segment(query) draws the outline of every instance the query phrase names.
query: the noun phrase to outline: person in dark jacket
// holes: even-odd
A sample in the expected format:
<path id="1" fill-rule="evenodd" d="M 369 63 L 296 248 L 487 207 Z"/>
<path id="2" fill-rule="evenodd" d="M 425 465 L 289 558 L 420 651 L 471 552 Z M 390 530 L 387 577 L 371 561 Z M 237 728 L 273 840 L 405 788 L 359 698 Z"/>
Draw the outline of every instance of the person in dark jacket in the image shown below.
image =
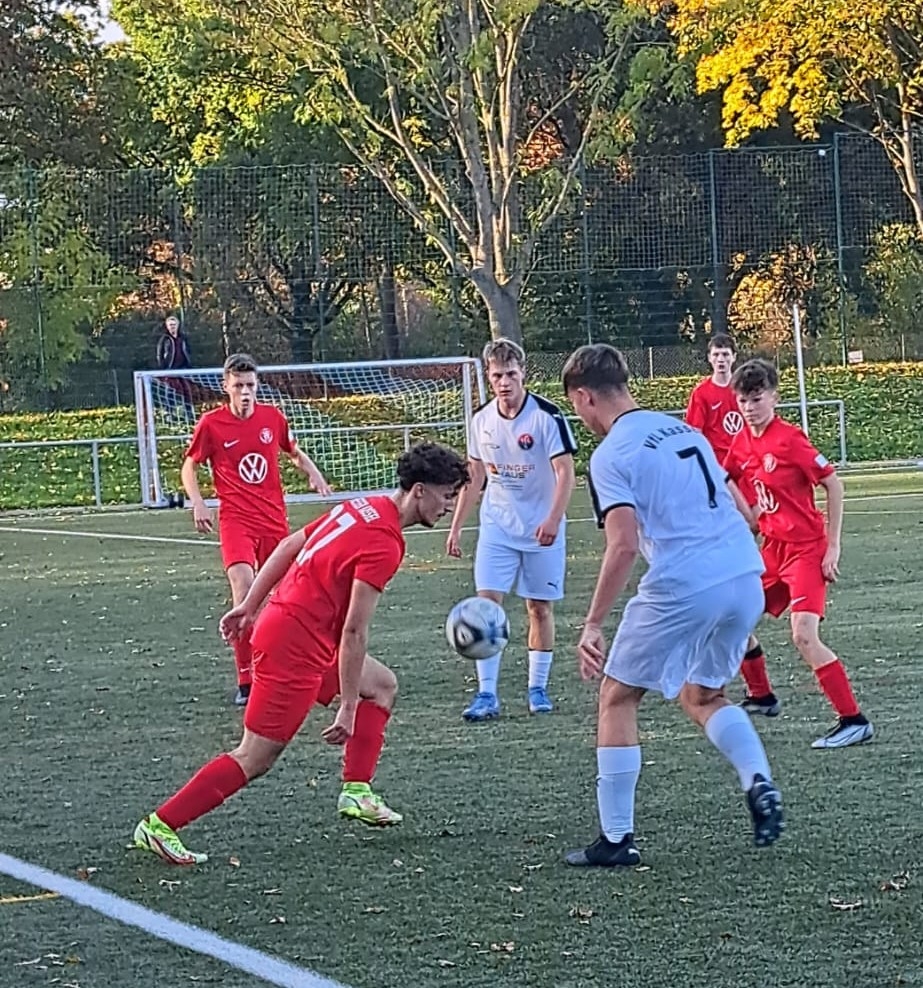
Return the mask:
<path id="1" fill-rule="evenodd" d="M 179 369 L 186 369 L 192 367 L 191 354 L 188 338 L 181 329 L 179 320 L 175 315 L 171 315 L 166 318 L 163 331 L 157 340 L 156 355 L 157 365 L 160 370 Z"/>

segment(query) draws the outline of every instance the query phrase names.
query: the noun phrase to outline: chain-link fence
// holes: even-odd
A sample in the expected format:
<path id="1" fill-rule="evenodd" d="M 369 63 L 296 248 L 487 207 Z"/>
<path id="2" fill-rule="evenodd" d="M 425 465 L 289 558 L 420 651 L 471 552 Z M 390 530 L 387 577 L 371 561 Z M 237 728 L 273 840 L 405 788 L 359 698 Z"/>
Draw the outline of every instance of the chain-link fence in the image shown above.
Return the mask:
<path id="1" fill-rule="evenodd" d="M 131 371 L 153 366 L 156 340 L 168 311 L 179 313 L 196 365 L 215 365 L 231 349 L 251 349 L 262 363 L 476 353 L 487 336 L 485 311 L 471 284 L 453 271 L 433 240 L 420 232 L 380 185 L 354 167 L 301 165 L 270 167 L 210 167 L 179 175 L 165 170 L 7 172 L 0 179 L 0 407 L 83 407 L 131 401 Z M 732 329 L 747 349 L 768 352 L 785 364 L 791 357 L 791 301 L 803 307 L 808 362 L 923 359 L 923 327 L 916 321 L 923 302 L 922 236 L 894 168 L 876 141 L 840 135 L 831 144 L 643 158 L 581 172 L 579 187 L 538 243 L 521 301 L 524 338 L 530 351 L 560 353 L 589 340 L 610 340 L 630 352 L 635 373 L 651 376 L 702 371 L 704 340 L 715 330 Z"/>

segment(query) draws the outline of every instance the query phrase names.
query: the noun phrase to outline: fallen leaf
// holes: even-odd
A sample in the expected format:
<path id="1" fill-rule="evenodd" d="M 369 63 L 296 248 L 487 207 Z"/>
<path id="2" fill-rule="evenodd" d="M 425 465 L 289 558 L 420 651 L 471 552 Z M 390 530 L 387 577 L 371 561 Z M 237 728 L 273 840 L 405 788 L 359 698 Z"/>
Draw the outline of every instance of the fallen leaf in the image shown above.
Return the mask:
<path id="1" fill-rule="evenodd" d="M 523 886 L 515 885 L 508 886 L 510 892 L 515 893 L 519 893 L 523 892 Z"/>
<path id="2" fill-rule="evenodd" d="M 397 858 L 393 859 L 392 864 L 395 867 L 402 867 L 403 865 L 403 861 Z"/>
<path id="3" fill-rule="evenodd" d="M 366 907 L 364 910 L 365 913 L 383 913 L 387 911 L 386 907 L 377 905 Z"/>
<path id="4" fill-rule="evenodd" d="M 570 909 L 569 914 L 570 918 L 575 918 L 580 922 L 587 925 L 594 914 L 594 910 L 592 908 L 580 906 L 575 906 Z"/>
<path id="5" fill-rule="evenodd" d="M 537 864 L 525 865 L 524 868 L 525 871 L 533 871 L 540 870 L 543 866 L 542 862 Z"/>
<path id="6" fill-rule="evenodd" d="M 686 904 L 690 904 L 694 901 L 687 896 L 679 896 L 679 902 Z"/>
<path id="7" fill-rule="evenodd" d="M 638 865 L 634 870 L 639 873 L 647 872 L 651 870 L 651 866 L 642 865 Z"/>
<path id="8" fill-rule="evenodd" d="M 76 872 L 77 876 L 80 880 L 87 881 L 91 880 L 94 875 L 98 873 L 99 869 L 98 867 L 88 866 L 90 867 L 84 867 L 78 868 Z"/>
<path id="9" fill-rule="evenodd" d="M 235 856 L 231 856 L 228 860 L 228 865 L 235 868 L 239 868 L 241 864 L 240 860 Z"/>
<path id="10" fill-rule="evenodd" d="M 879 887 L 879 891 L 903 891 L 908 887 L 910 880 L 910 872 L 901 872 L 884 882 Z"/>
<path id="11" fill-rule="evenodd" d="M 282 888 L 271 888 L 270 889 L 266 889 L 261 892 L 262 895 L 277 895 L 282 894 Z"/>
<path id="12" fill-rule="evenodd" d="M 171 893 L 174 889 L 182 884 L 180 880 L 175 880 L 161 879 L 158 883 L 159 886 L 167 888 Z"/>
<path id="13" fill-rule="evenodd" d="M 853 911 L 862 907 L 863 903 L 862 899 L 848 900 L 844 900 L 830 896 L 829 903 L 833 909 L 840 911 Z"/>
<path id="14" fill-rule="evenodd" d="M 442 968 L 453 968 L 456 966 L 454 962 L 446 959 L 438 959 L 437 964 Z"/>
<path id="15" fill-rule="evenodd" d="M 276 924 L 285 925 L 286 921 L 285 917 L 281 915 L 273 917 L 269 921 L 271 925 Z"/>
<path id="16" fill-rule="evenodd" d="M 493 943 L 490 944 L 490 950 L 496 952 L 513 952 L 515 948 L 515 942 L 511 941 L 505 941 L 507 942 Z"/>

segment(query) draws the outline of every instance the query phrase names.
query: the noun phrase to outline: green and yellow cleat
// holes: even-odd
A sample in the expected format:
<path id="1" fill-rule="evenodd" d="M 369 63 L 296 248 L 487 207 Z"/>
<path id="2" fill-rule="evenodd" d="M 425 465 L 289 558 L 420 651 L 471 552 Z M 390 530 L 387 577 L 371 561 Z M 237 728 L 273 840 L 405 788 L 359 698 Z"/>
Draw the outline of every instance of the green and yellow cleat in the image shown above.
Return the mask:
<path id="1" fill-rule="evenodd" d="M 206 854 L 193 852 L 186 849 L 176 832 L 160 820 L 154 812 L 140 821 L 134 831 L 134 842 L 137 847 L 151 852 L 170 864 L 188 866 L 205 863 L 208 859 Z"/>
<path id="2" fill-rule="evenodd" d="M 345 783 L 338 800 L 338 813 L 345 818 L 357 820 L 369 826 L 380 827 L 394 826 L 401 823 L 403 819 L 402 815 L 388 807 L 382 798 L 373 792 L 368 783 Z"/>

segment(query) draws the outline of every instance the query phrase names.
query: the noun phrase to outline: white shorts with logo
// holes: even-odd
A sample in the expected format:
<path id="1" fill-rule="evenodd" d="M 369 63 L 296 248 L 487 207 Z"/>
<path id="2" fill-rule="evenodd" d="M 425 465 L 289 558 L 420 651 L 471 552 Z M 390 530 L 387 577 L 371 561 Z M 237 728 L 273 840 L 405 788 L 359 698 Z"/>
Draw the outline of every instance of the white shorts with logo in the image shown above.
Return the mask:
<path id="1" fill-rule="evenodd" d="M 566 541 L 562 533 L 552 546 L 527 549 L 512 547 L 495 540 L 479 537 L 475 554 L 474 569 L 475 587 L 477 591 L 490 590 L 506 594 L 514 590 L 521 598 L 545 601 L 555 601 L 563 598 L 566 567 Z"/>
<path id="2" fill-rule="evenodd" d="M 604 670 L 606 675 L 624 684 L 660 692 L 667 699 L 675 699 L 686 682 L 712 689 L 722 688 L 738 674 L 748 638 L 763 613 L 764 597 L 759 573 L 750 573 L 707 589 L 695 596 L 678 600 L 653 599 L 642 591 L 627 603 Z"/>

